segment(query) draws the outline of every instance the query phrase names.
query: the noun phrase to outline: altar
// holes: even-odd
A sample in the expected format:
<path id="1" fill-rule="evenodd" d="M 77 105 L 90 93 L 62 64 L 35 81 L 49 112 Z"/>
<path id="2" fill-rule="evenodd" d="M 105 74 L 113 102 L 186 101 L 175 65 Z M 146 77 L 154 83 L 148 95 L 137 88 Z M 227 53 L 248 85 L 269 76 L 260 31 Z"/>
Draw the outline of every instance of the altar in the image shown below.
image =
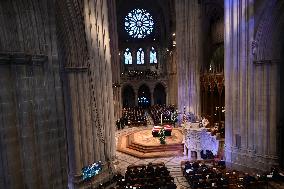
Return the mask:
<path id="1" fill-rule="evenodd" d="M 191 159 L 191 152 L 196 153 L 196 156 L 197 160 L 201 160 L 201 152 L 204 151 L 209 150 L 215 155 L 217 155 L 219 147 L 219 140 L 217 140 L 216 136 L 212 136 L 210 132 L 207 132 L 207 129 L 204 127 L 199 127 L 203 125 L 198 122 L 194 123 L 188 122 L 182 125 L 184 129 L 184 155 L 188 155 L 188 158 Z"/>
<path id="2" fill-rule="evenodd" d="M 165 126 L 154 126 L 152 130 L 152 136 L 154 137 L 158 137 L 159 135 L 160 130 L 163 128 L 165 131 L 165 136 L 171 136 L 172 128 L 173 130 L 172 126 L 168 125 L 163 125 Z"/>

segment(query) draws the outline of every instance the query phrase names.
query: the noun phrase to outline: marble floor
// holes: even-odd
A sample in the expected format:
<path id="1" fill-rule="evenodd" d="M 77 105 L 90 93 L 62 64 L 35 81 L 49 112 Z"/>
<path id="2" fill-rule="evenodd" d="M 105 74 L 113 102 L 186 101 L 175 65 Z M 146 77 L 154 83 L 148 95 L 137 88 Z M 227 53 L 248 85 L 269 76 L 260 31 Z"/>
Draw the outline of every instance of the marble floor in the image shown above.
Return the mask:
<path id="1" fill-rule="evenodd" d="M 142 159 L 131 156 L 117 151 L 116 154 L 116 160 L 114 163 L 116 167 L 116 170 L 124 174 L 126 170 L 127 166 L 131 165 L 132 164 L 147 164 L 150 162 L 158 163 L 159 162 L 164 162 L 165 164 L 168 168 L 172 177 L 174 177 L 176 185 L 177 185 L 177 189 L 190 189 L 190 188 L 186 180 L 183 176 L 181 170 L 181 161 L 183 161 L 188 160 L 187 156 L 172 157 L 162 158 L 158 158 Z M 140 127 L 125 128 L 122 130 L 116 131 L 116 143 L 119 136 L 126 133 L 126 132 L 130 132 L 135 130 L 139 130 L 147 128 L 152 128 L 152 126 L 144 127 Z"/>

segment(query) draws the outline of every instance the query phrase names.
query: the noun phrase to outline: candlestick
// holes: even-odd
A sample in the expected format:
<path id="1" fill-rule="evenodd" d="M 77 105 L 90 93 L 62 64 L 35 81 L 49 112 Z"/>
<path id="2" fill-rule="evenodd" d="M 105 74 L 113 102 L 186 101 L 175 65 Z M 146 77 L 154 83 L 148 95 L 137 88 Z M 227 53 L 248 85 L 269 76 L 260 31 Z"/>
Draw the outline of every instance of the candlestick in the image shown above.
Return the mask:
<path id="1" fill-rule="evenodd" d="M 161 115 L 161 127 L 162 125 L 162 113 Z"/>

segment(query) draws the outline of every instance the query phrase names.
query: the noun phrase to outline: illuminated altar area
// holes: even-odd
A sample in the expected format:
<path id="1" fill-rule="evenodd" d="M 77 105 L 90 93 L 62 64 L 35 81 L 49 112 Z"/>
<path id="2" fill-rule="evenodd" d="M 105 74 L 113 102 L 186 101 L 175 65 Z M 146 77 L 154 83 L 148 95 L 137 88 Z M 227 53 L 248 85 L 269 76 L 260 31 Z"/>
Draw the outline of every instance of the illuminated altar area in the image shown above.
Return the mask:
<path id="1" fill-rule="evenodd" d="M 177 128 L 173 128 L 170 136 L 166 136 L 165 141 L 167 142 L 164 144 L 160 144 L 159 137 L 153 137 L 151 128 L 147 128 L 145 129 L 141 129 L 130 132 L 125 133 L 119 136 L 117 144 L 117 150 L 124 153 L 129 154 L 136 157 L 143 158 L 149 158 L 177 156 L 183 155 L 183 134 L 181 129 Z"/>

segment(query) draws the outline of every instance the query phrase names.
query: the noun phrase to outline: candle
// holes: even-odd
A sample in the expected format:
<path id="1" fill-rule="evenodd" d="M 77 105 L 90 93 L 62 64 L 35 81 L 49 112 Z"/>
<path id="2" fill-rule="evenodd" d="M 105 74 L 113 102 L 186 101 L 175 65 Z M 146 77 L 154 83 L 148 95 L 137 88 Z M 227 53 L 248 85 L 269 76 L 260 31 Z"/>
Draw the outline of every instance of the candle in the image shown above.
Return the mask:
<path id="1" fill-rule="evenodd" d="M 162 113 L 161 115 L 161 127 L 162 125 Z"/>

